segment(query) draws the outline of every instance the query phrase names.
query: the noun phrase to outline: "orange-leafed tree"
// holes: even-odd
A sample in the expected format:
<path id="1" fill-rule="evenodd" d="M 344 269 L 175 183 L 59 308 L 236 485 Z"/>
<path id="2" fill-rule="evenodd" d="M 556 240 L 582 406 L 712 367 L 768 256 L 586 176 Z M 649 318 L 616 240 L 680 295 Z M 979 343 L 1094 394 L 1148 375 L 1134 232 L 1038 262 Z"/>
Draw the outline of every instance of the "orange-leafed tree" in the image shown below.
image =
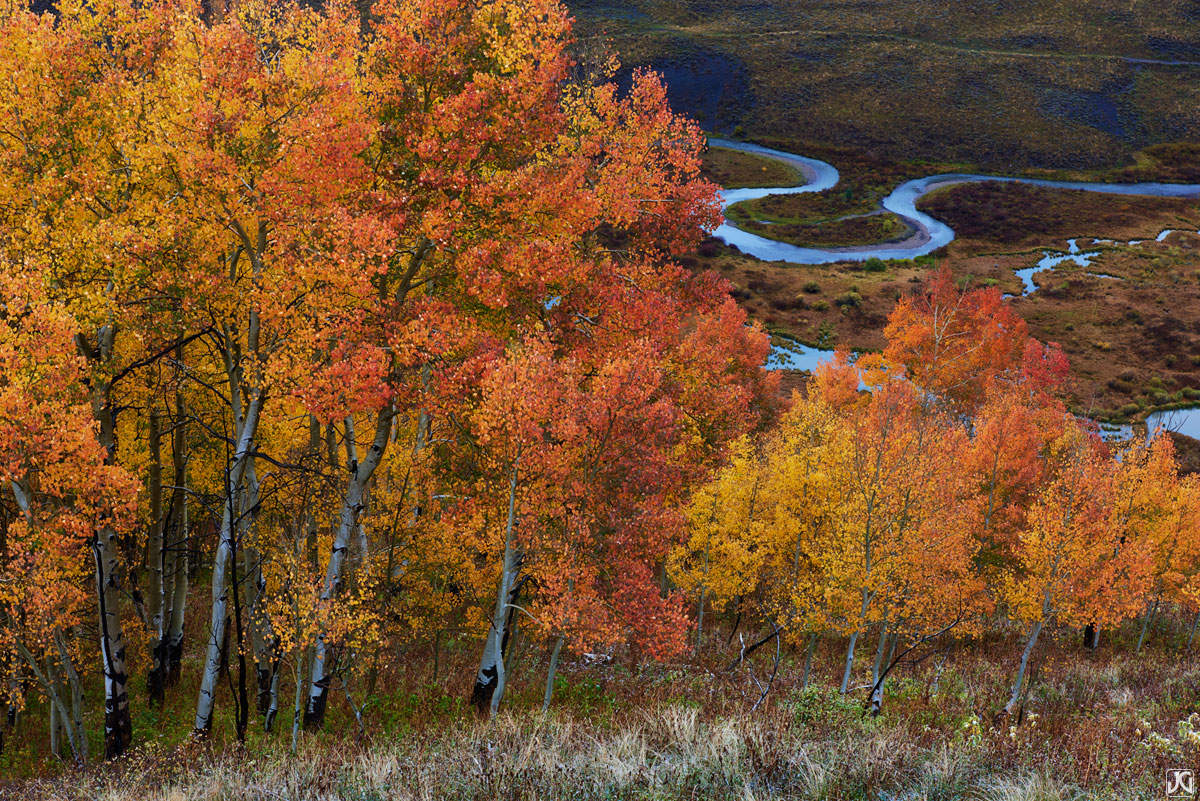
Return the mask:
<path id="1" fill-rule="evenodd" d="M 1011 617 L 1026 629 L 1027 636 L 1010 697 L 1000 713 L 1010 716 L 1020 703 L 1028 661 L 1042 631 L 1049 625 L 1080 626 L 1087 624 L 1110 625 L 1123 619 L 1142 605 L 1151 581 L 1152 551 L 1147 541 L 1128 538 L 1129 507 L 1118 505 L 1121 478 L 1118 464 L 1108 456 L 1108 449 L 1079 425 L 1071 420 L 1047 450 L 1048 473 L 1028 513 L 1015 548 L 1016 563 L 1001 582 L 999 594 Z"/>
<path id="2" fill-rule="evenodd" d="M 39 271 L 6 261 L 0 263 L 0 483 L 17 510 L 0 546 L 0 642 L 16 659 L 5 664 L 22 663 L 38 680 L 52 707 L 52 746 L 64 729 L 75 760 L 86 761 L 88 752 L 83 716 L 79 655 L 95 652 L 73 634 L 95 607 L 89 601 L 95 598 L 93 563 L 101 558 L 101 531 L 127 531 L 133 518 L 137 487 L 125 470 L 107 463 L 105 451 L 98 439 L 88 392 L 86 361 L 76 353 L 76 322 L 63 306 L 46 298 Z M 127 696 L 112 685 L 123 683 L 124 641 L 100 637 L 100 668 L 106 688 L 105 729 L 106 753 L 120 753 L 128 744 L 130 721 Z M 105 609 L 101 592 L 100 618 L 114 613 Z"/>
<path id="3" fill-rule="evenodd" d="M 923 389 L 966 411 L 974 410 L 983 400 L 989 385 L 996 377 L 1021 370 L 1028 336 L 1025 322 L 995 288 L 959 289 L 948 268 L 943 267 L 921 290 L 900 300 L 889 318 L 885 333 L 887 342 L 883 355 L 889 364 L 903 366 L 911 380 Z"/>

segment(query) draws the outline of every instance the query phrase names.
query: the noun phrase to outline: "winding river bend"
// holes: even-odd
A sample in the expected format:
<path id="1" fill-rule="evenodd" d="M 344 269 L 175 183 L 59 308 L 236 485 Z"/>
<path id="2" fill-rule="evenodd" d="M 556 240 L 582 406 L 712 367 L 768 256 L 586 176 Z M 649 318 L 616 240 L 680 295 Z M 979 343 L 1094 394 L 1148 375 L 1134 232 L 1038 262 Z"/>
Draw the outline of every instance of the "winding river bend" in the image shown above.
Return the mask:
<path id="1" fill-rule="evenodd" d="M 841 248 L 807 248 L 764 238 L 736 227 L 726 218 L 712 235 L 758 259 L 811 265 L 871 258 L 890 260 L 909 259 L 925 255 L 949 243 L 956 236 L 950 226 L 916 209 L 917 200 L 934 189 L 962 183 L 993 181 L 1025 183 L 1037 186 L 1111 194 L 1168 197 L 1200 197 L 1200 184 L 1142 183 L 1123 184 L 1058 181 L 973 174 L 941 174 L 903 182 L 880 203 L 883 208 L 902 217 L 915 233 L 902 242 Z M 797 169 L 808 181 L 804 185 L 780 188 L 732 189 L 721 191 L 722 210 L 735 203 L 770 196 L 824 191 L 836 187 L 840 177 L 835 167 L 825 162 L 753 144 L 710 137 L 710 145 L 757 154 L 783 162 Z M 835 355 L 833 351 L 776 338 L 766 369 L 812 370 Z M 1156 412 L 1146 419 L 1148 436 L 1160 428 L 1200 439 L 1200 407 Z M 1069 259 L 1086 268 L 1097 252 L 1081 252 L 1075 239 L 1068 241 L 1069 251 L 1058 255 L 1047 252 L 1037 266 L 1018 271 L 1026 295 L 1036 290 L 1032 275 Z M 1123 439 L 1134 436 L 1131 426 L 1106 426 L 1101 431 L 1106 438 Z M 1173 230 L 1162 231 L 1155 239 L 1162 242 Z M 1095 240 L 1095 245 L 1114 244 L 1111 240 Z M 1141 244 L 1136 240 L 1126 244 Z"/>
<path id="2" fill-rule="evenodd" d="M 948 173 L 910 180 L 901 184 L 880 202 L 883 208 L 901 217 L 915 232 L 903 242 L 839 248 L 818 248 L 802 247 L 761 237 L 737 227 L 726 218 L 712 234 L 717 238 L 760 260 L 814 265 L 850 260 L 864 260 L 872 257 L 888 260 L 910 259 L 925 255 L 951 242 L 955 237 L 954 231 L 946 224 L 916 209 L 917 200 L 935 189 L 957 184 L 991 181 L 1028 184 L 1042 187 L 1086 191 L 1109 194 L 1166 197 L 1200 197 L 1200 184 L 1144 183 L 1129 184 L 1065 181 L 972 174 Z M 709 145 L 766 156 L 797 168 L 807 180 L 805 185 L 782 188 L 732 189 L 721 191 L 722 208 L 741 202 L 768 196 L 817 192 L 834 188 L 840 179 L 836 168 L 825 162 L 753 144 L 710 137 Z"/>

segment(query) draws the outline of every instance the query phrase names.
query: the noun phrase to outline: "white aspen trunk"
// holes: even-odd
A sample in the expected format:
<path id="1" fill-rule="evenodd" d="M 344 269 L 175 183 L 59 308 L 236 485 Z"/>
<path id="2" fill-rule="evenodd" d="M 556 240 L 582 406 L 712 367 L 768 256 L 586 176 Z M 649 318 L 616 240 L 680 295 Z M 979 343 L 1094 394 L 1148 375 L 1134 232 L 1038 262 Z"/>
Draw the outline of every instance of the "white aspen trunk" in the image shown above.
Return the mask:
<path id="1" fill-rule="evenodd" d="M 86 763 L 89 757 L 88 744 L 84 722 L 83 697 L 82 686 L 61 630 L 57 627 L 54 632 L 54 640 L 70 691 L 70 719 L 69 740 L 72 744 L 76 759 L 81 763 Z"/>
<path id="2" fill-rule="evenodd" d="M 886 616 L 884 621 L 881 625 L 875 658 L 872 670 L 872 685 L 878 683 L 889 636 L 887 626 Z"/>
<path id="3" fill-rule="evenodd" d="M 564 636 L 560 636 L 556 638 L 549 665 L 543 703 L 543 714 L 548 713 L 552 699 L 556 674 L 561 650 L 564 643 Z"/>
<path id="4" fill-rule="evenodd" d="M 810 682 L 811 670 L 815 648 L 818 636 L 815 632 L 810 636 L 806 651 L 803 673 L 802 684 L 802 691 L 807 690 Z"/>
<path id="5" fill-rule="evenodd" d="M 152 703 L 161 703 L 164 697 L 165 677 L 168 661 L 166 645 L 168 623 L 164 616 L 169 603 L 165 598 L 166 585 L 165 559 L 171 548 L 163 542 L 166 531 L 162 505 L 161 418 L 157 407 L 152 407 L 149 416 L 149 439 L 150 459 L 147 486 L 149 501 L 149 517 L 146 563 L 149 578 L 146 594 L 147 617 L 154 639 L 151 645 L 151 664 L 147 680 L 147 691 Z"/>
<path id="6" fill-rule="evenodd" d="M 55 757 L 61 759 L 61 735 L 65 727 L 62 712 L 60 712 L 61 703 L 58 699 L 61 695 L 62 689 L 57 677 L 53 671 L 52 660 L 48 659 L 46 667 L 49 680 L 56 685 L 55 691 L 52 695 L 49 712 L 49 745 L 51 754 Z"/>
<path id="7" fill-rule="evenodd" d="M 302 719 L 304 712 L 304 701 L 305 667 L 308 663 L 308 656 L 307 651 L 298 652 L 295 667 L 295 682 L 294 711 L 291 735 L 291 754 L 295 756 L 297 751 Z"/>
<path id="8" fill-rule="evenodd" d="M 943 655 L 935 664 L 935 668 L 933 680 L 930 687 L 931 694 L 936 695 L 940 689 L 940 679 L 943 672 L 946 661 L 948 657 Z"/>
<path id="9" fill-rule="evenodd" d="M 102 523 L 92 540 L 98 608 L 101 663 L 105 695 L 105 758 L 115 758 L 125 752 L 132 740 L 132 728 L 127 692 L 126 643 L 120 613 L 122 590 L 120 582 L 120 561 L 115 529 Z M 116 452 L 116 423 L 110 396 L 111 386 L 105 382 L 97 385 L 92 397 L 93 415 L 99 424 L 99 441 L 105 452 L 105 464 L 114 464 Z M 106 324 L 98 330 L 95 353 L 91 354 L 101 365 L 110 361 L 115 335 L 114 326 Z"/>
<path id="10" fill-rule="evenodd" d="M 230 556 L 239 527 L 237 518 L 241 488 L 251 456 L 253 441 L 256 434 L 264 397 L 260 391 L 254 391 L 251 396 L 245 418 L 240 424 L 235 451 L 227 471 L 227 489 L 217 550 L 214 559 L 212 578 L 212 610 L 208 643 L 194 725 L 194 734 L 204 737 L 211 729 L 215 696 L 222 660 L 222 647 L 226 636 L 228 597 L 228 572 Z M 231 389 L 235 396 L 238 389 L 236 382 L 231 382 Z"/>
<path id="11" fill-rule="evenodd" d="M 243 573 L 247 590 L 246 606 L 248 619 L 247 623 L 255 666 L 256 709 L 265 718 L 271 705 L 270 695 L 274 670 L 274 645 L 275 639 L 265 607 L 265 581 L 261 568 L 261 557 L 257 549 L 248 547 L 243 551 L 244 557 Z"/>
<path id="12" fill-rule="evenodd" d="M 265 580 L 261 570 L 261 555 L 254 545 L 248 544 L 239 549 L 242 559 L 240 574 L 241 583 L 246 589 L 246 625 L 249 635 L 255 669 L 255 701 L 257 710 L 265 718 L 269 709 L 272 667 L 274 662 L 273 644 L 274 637 L 264 605 Z M 242 502 L 242 528 L 244 533 L 248 534 L 257 516 L 255 510 L 260 503 L 259 482 L 253 459 L 246 469 L 246 487 Z M 245 538 L 242 542 L 249 542 L 251 538 Z"/>
<path id="13" fill-rule="evenodd" d="M 843 677 L 840 690 L 840 694 L 845 695 L 848 691 L 851 677 L 854 658 L 855 647 L 860 633 L 856 630 L 851 636 L 848 644 Z"/>
<path id="14" fill-rule="evenodd" d="M 504 644 L 512 592 L 517 584 L 517 576 L 520 570 L 520 561 L 515 540 L 515 503 L 518 471 L 515 463 L 512 469 L 509 488 L 509 501 L 502 566 L 495 606 L 472 696 L 472 702 L 481 713 L 487 711 L 490 716 L 494 717 L 499 707 L 506 684 L 506 677 L 504 661 Z"/>
<path id="15" fill-rule="evenodd" d="M 173 486 L 169 532 L 167 565 L 170 588 L 169 613 L 166 617 L 165 657 L 166 683 L 172 685 L 178 682 L 181 665 L 185 608 L 189 582 L 188 574 L 190 541 L 189 530 L 189 506 L 187 470 L 186 408 L 182 390 L 176 387 L 174 425 L 172 433 L 172 452 Z M 181 348 L 176 351 L 177 364 L 183 365 L 183 353 Z"/>
<path id="16" fill-rule="evenodd" d="M 365 488 L 381 461 L 389 441 L 394 412 L 390 407 L 380 410 L 373 442 L 365 459 L 360 463 L 357 458 L 352 422 L 348 417 L 346 437 L 348 480 L 339 516 L 338 526 L 332 546 L 320 600 L 328 604 L 335 597 L 343 581 L 343 571 L 349 547 L 358 525 L 359 518 L 365 508 L 363 501 Z M 311 669 L 308 700 L 304 715 L 305 728 L 319 728 L 323 723 L 332 674 L 332 650 L 323 632 L 318 632 Z"/>
<path id="17" fill-rule="evenodd" d="M 279 660 L 277 655 L 272 670 L 269 692 L 269 701 L 267 710 L 264 719 L 264 731 L 269 732 L 273 731 L 273 724 L 278 714 L 279 698 L 279 683 L 280 677 Z"/>
<path id="18" fill-rule="evenodd" d="M 1033 626 L 1021 658 L 1009 701 L 1002 710 L 1002 716 L 1010 716 L 1015 710 L 1019 701 L 1024 682 L 1024 678 L 1029 658 L 1037 641 L 1039 635 L 1044 623 L 1040 620 Z"/>
<path id="19" fill-rule="evenodd" d="M 884 629 L 881 633 L 880 647 L 882 652 L 885 643 L 887 644 L 886 653 L 881 661 L 877 654 L 876 667 L 874 673 L 872 692 L 870 700 L 870 708 L 872 716 L 878 716 L 881 712 L 887 675 L 891 667 L 893 654 L 898 640 L 899 634 L 888 635 L 885 622 Z"/>
<path id="20" fill-rule="evenodd" d="M 1139 653 L 1142 649 L 1151 620 L 1157 610 L 1160 599 L 1156 596 L 1153 602 L 1148 609 L 1143 619 L 1141 630 L 1135 651 L 1135 653 Z"/>
<path id="21" fill-rule="evenodd" d="M 51 673 L 44 671 L 37 659 L 20 639 L 16 639 L 14 643 L 18 652 L 33 672 L 35 677 L 48 695 L 52 708 L 52 727 L 56 722 L 66 720 L 68 716 L 68 712 L 59 692 L 57 678 Z M 67 735 L 73 754 L 77 763 L 81 764 L 86 761 L 86 746 L 77 742 L 74 728 L 67 728 Z M 10 725 L 15 725 L 11 718 L 12 708 L 10 705 Z M 52 730 L 52 741 L 55 736 Z"/>
<path id="22" fill-rule="evenodd" d="M 132 739 L 132 727 L 127 694 L 126 642 L 120 617 L 121 589 L 119 579 L 119 552 L 116 542 L 116 533 L 111 527 L 105 526 L 98 531 L 94 541 L 94 555 L 100 623 L 100 641 L 105 698 L 105 758 L 114 758 L 124 753 Z"/>
<path id="23" fill-rule="evenodd" d="M 172 685 L 178 681 L 181 666 L 184 632 L 186 599 L 189 587 L 189 552 L 191 544 L 190 538 L 189 501 L 186 491 L 187 480 L 185 468 L 180 478 L 182 490 L 178 517 L 179 523 L 174 533 L 175 538 L 172 549 L 175 553 L 173 571 L 171 613 L 168 629 L 167 653 L 168 657 L 168 680 Z"/>

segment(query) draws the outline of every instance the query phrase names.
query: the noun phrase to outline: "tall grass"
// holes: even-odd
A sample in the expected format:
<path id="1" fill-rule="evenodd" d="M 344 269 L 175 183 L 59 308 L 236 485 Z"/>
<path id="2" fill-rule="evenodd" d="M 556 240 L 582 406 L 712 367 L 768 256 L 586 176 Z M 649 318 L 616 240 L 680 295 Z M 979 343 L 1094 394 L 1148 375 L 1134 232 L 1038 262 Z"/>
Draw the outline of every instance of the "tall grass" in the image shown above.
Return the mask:
<path id="1" fill-rule="evenodd" d="M 1033 801 L 1159 799 L 1166 769 L 1200 765 L 1200 669 L 1172 641 L 1160 636 L 1152 648 L 1136 656 L 1119 633 L 1097 654 L 1084 653 L 1074 636 L 1048 642 L 1036 665 L 1029 699 L 1015 717 L 995 724 L 991 713 L 1000 705 L 1019 644 L 996 636 L 904 669 L 889 684 L 883 715 L 866 716 L 861 695 L 841 697 L 834 685 L 842 642 L 830 639 L 819 649 L 817 683 L 802 690 L 798 667 L 804 653 L 787 652 L 766 702 L 750 711 L 771 668 L 770 659 L 728 673 L 724 637 L 712 637 L 695 661 L 665 665 L 580 662 L 563 665 L 551 715 L 539 712 L 543 661 L 533 649 L 514 654 L 513 693 L 496 721 L 479 720 L 457 699 L 466 694 L 470 648 L 443 654 L 452 669 L 436 685 L 402 665 L 379 678 L 388 691 L 368 698 L 367 735 L 357 738 L 342 709 L 332 708 L 328 733 L 304 736 L 298 756 L 288 753 L 288 737 L 258 735 L 243 749 L 221 735 L 204 744 L 189 741 L 186 726 L 164 716 L 160 739 L 139 733 L 140 746 L 121 761 L 0 785 L 0 799 L 99 799 L 107 801 L 196 801 L 213 799 L 381 801 L 393 799 L 805 799 Z M 22 737 L 39 740 L 45 733 L 31 708 Z"/>

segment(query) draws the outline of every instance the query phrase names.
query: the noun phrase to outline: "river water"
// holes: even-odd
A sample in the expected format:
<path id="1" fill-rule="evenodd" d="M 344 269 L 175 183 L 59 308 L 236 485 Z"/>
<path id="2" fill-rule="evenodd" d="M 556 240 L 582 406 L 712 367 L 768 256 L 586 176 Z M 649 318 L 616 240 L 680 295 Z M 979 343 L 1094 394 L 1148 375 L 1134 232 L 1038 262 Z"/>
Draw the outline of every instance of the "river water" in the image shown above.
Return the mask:
<path id="1" fill-rule="evenodd" d="M 760 260 L 807 264 L 822 264 L 875 257 L 886 260 L 909 259 L 930 253 L 955 239 L 951 227 L 914 208 L 920 198 L 935 189 L 959 183 L 994 181 L 1026 183 L 1037 186 L 1111 194 L 1168 197 L 1200 197 L 1200 184 L 1139 183 L 1115 184 L 1047 180 L 973 174 L 941 174 L 904 182 L 882 201 L 883 208 L 902 217 L 916 232 L 905 242 L 847 248 L 807 248 L 767 239 L 738 228 L 725 219 L 712 235 Z M 823 191 L 836 187 L 840 177 L 836 168 L 826 162 L 757 145 L 721 139 L 710 139 L 709 144 L 770 157 L 795 167 L 807 179 L 805 185 L 781 188 L 733 189 L 721 191 L 722 210 L 733 204 L 769 196 Z M 835 352 L 776 337 L 766 368 L 812 371 L 818 364 L 832 359 Z M 1087 268 L 1101 251 L 1082 251 L 1073 238 L 1065 252 L 1046 251 L 1035 266 L 1015 271 L 1023 285 L 1022 296 L 1037 291 L 1033 276 L 1068 261 Z M 1149 434 L 1160 428 L 1200 439 L 1200 407 L 1152 413 L 1146 420 Z M 1102 426 L 1102 432 L 1106 439 L 1121 439 L 1134 436 L 1131 426 Z M 1161 243 L 1177 229 L 1165 229 L 1154 238 Z M 1093 240 L 1093 246 L 1116 244 L 1113 240 Z M 1102 273 L 1089 273 L 1093 277 L 1121 280 Z M 1124 244 L 1137 246 L 1145 240 L 1132 240 Z"/>
<path id="2" fill-rule="evenodd" d="M 1109 194 L 1167 197 L 1200 197 L 1200 184 L 1178 184 L 1149 182 L 1128 184 L 1045 180 L 976 174 L 941 174 L 905 181 L 881 202 L 882 207 L 904 219 L 915 233 L 904 242 L 841 248 L 816 248 L 802 247 L 765 238 L 738 228 L 726 220 L 713 232 L 713 236 L 760 260 L 807 264 L 822 264 L 875 257 L 886 260 L 909 259 L 928 254 L 952 241 L 956 235 L 950 226 L 916 209 L 915 205 L 919 199 L 935 189 L 957 184 L 988 181 L 1015 182 L 1051 188 L 1078 190 Z M 805 185 L 782 188 L 732 189 L 721 192 L 722 209 L 736 203 L 768 196 L 817 192 L 834 188 L 839 180 L 838 170 L 826 162 L 748 143 L 709 138 L 710 145 L 763 155 L 797 167 L 808 181 Z"/>

